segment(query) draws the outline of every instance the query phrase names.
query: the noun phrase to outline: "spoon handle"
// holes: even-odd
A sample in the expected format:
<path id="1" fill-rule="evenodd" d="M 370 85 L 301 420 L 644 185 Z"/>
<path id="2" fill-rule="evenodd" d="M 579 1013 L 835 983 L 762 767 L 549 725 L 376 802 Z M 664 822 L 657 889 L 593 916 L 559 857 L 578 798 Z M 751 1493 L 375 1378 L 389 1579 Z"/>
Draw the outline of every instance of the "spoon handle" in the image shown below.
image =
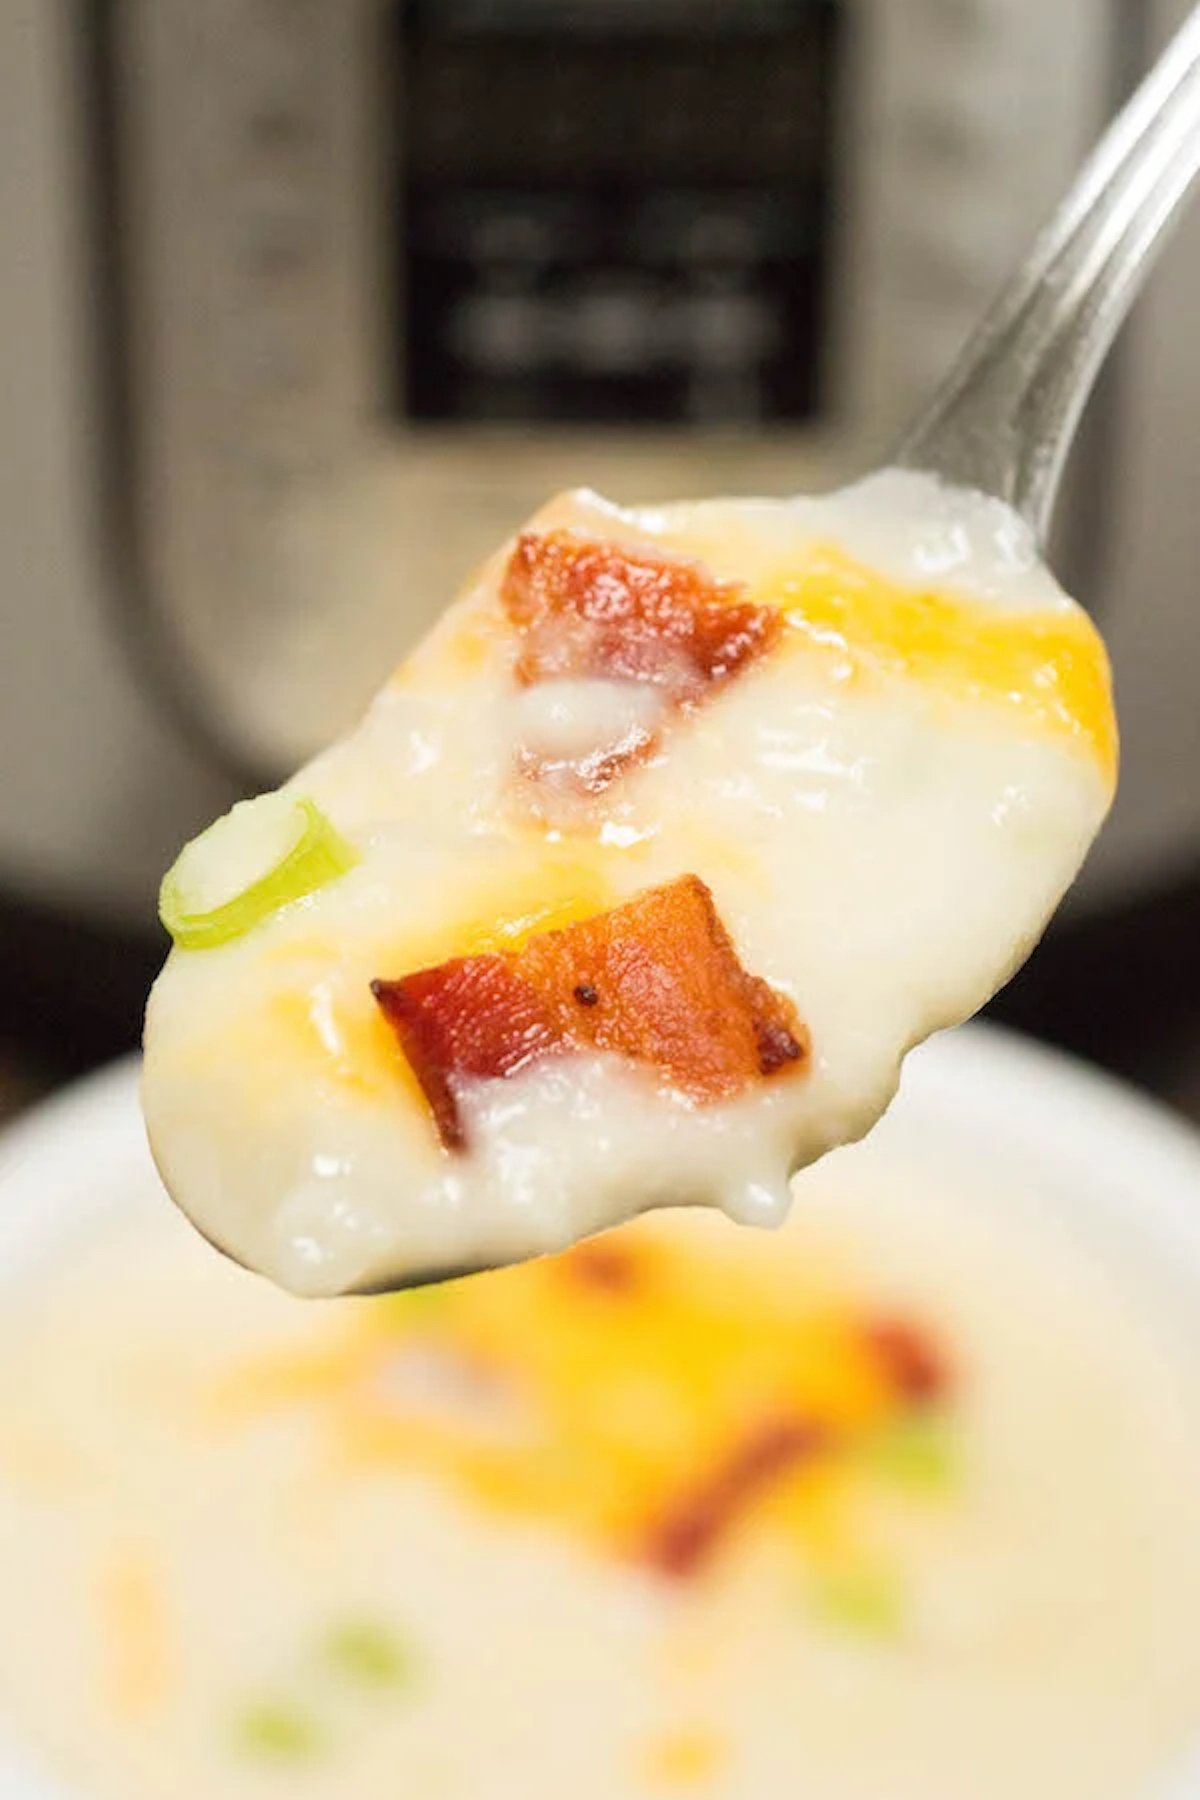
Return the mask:
<path id="1" fill-rule="evenodd" d="M 933 471 L 952 481 L 1006 499 L 1044 540 L 1070 442 L 1101 362 L 1147 273 L 1156 247 L 1200 168 L 1200 10 L 1198 5 L 1093 152 L 1018 273 L 997 300 L 927 409 L 901 444 L 895 460 L 899 465 Z"/>

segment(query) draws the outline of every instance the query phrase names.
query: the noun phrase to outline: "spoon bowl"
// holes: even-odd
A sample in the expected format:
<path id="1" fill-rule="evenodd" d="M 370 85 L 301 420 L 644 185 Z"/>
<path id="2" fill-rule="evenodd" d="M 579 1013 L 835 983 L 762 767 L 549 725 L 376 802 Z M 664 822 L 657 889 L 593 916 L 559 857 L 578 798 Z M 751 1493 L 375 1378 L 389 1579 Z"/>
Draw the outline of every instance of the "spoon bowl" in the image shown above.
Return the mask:
<path id="1" fill-rule="evenodd" d="M 1197 7 L 1109 128 L 1021 266 L 969 342 L 950 375 L 898 447 L 895 465 L 936 474 L 953 487 L 973 489 L 1005 501 L 1030 527 L 1039 544 L 1045 541 L 1068 452 L 1085 403 L 1109 346 L 1152 266 L 1153 257 L 1200 170 L 1200 12 Z M 482 1272 L 458 1266 L 422 1272 L 383 1284 L 394 1292 Z"/>

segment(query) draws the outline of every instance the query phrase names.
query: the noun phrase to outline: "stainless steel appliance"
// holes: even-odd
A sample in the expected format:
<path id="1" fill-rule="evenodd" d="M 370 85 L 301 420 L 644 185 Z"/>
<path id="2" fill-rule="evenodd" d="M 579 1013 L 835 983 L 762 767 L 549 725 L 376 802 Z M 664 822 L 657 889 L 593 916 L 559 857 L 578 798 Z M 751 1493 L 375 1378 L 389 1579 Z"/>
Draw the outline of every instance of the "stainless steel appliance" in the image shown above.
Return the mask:
<path id="1" fill-rule="evenodd" d="M 478 558 L 549 491 L 580 479 L 629 498 L 749 487 L 781 492 L 866 460 L 936 377 L 1063 181 L 1106 103 L 1113 21 L 1090 0 L 637 0 L 232 0 L 115 0 L 102 19 L 124 351 L 121 381 L 132 452 L 132 547 L 149 606 L 187 674 L 180 680 L 235 754 L 267 767 L 297 755 L 342 717 Z"/>

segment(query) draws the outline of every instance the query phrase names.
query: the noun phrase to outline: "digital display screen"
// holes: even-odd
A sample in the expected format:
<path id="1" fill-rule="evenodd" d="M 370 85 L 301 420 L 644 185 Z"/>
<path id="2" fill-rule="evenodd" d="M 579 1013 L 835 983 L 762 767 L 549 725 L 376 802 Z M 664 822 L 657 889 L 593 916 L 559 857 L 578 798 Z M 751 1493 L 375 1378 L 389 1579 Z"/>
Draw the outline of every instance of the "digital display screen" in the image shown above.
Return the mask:
<path id="1" fill-rule="evenodd" d="M 840 46 L 840 10 L 833 0 L 411 0 L 397 10 L 394 43 L 397 142 L 397 339 L 401 407 L 412 419 L 698 424 L 802 420 L 819 410 L 831 207 L 831 139 Z"/>

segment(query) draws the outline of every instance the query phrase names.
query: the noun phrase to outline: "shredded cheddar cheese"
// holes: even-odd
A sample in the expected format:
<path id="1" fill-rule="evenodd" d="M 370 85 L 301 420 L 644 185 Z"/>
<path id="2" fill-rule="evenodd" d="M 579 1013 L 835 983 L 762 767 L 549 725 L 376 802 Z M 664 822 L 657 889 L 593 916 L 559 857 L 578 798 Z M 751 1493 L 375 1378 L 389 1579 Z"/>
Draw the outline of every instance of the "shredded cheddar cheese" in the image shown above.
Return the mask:
<path id="1" fill-rule="evenodd" d="M 423 1470 L 493 1514 L 551 1520 L 604 1554 L 641 1562 L 672 1576 L 699 1573 L 736 1544 L 745 1525 L 768 1529 L 817 1557 L 844 1555 L 855 1484 L 876 1479 L 865 1448 L 912 1413 L 913 1402 L 873 1347 L 873 1322 L 814 1289 L 798 1299 L 793 1270 L 768 1267 L 739 1245 L 668 1246 L 656 1228 L 644 1222 L 556 1257 L 453 1285 L 430 1306 L 419 1293 L 357 1308 L 334 1343 L 252 1361 L 240 1367 L 216 1402 L 213 1419 L 231 1428 L 282 1405 L 311 1404 L 323 1409 L 337 1454 L 351 1466 Z M 663 1548 L 664 1535 L 677 1527 L 699 1537 L 682 1556 Z"/>
<path id="2" fill-rule="evenodd" d="M 144 1721 L 164 1705 L 173 1686 L 175 1653 L 166 1595 L 161 1577 L 148 1558 L 136 1552 L 116 1557 L 100 1578 L 97 1599 L 100 1626 L 107 1642 L 106 1670 L 110 1703 L 117 1714 L 127 1721 Z"/>
<path id="3" fill-rule="evenodd" d="M 1117 744 L 1108 659 L 1100 636 L 1080 609 L 1031 613 L 1005 610 L 955 593 L 902 586 L 857 563 L 834 546 L 820 546 L 803 569 L 778 576 L 769 588 L 799 643 L 839 663 L 852 680 L 883 676 L 909 678 L 963 700 L 994 702 L 1037 731 L 1055 731 L 1075 740 L 1095 757 L 1111 783 L 1115 778 Z"/>
<path id="4" fill-rule="evenodd" d="M 728 1754 L 726 1746 L 719 1734 L 702 1728 L 667 1733 L 649 1744 L 644 1759 L 644 1778 L 654 1790 L 669 1791 L 687 1790 L 703 1792 L 719 1774 Z"/>

